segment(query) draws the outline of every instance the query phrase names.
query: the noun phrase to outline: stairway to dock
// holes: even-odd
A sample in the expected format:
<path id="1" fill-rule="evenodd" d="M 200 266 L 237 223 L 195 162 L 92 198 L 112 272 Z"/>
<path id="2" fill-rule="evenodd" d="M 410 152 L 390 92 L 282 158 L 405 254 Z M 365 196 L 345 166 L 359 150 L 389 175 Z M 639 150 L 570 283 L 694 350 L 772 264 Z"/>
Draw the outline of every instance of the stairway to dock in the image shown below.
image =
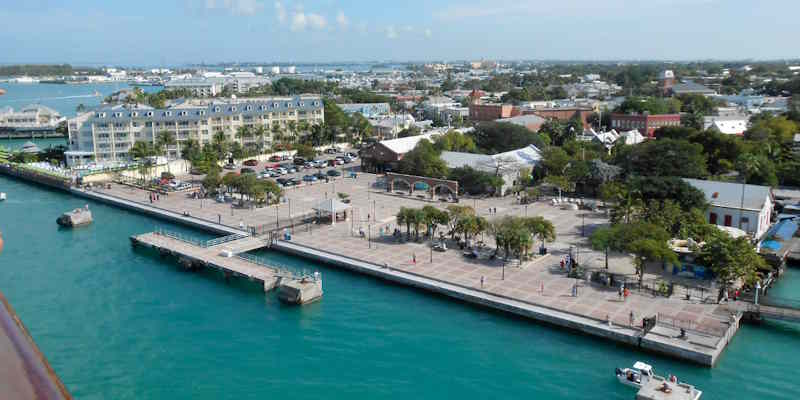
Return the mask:
<path id="1" fill-rule="evenodd" d="M 269 247 L 274 237 L 266 238 L 241 234 L 230 235 L 206 241 L 202 241 L 180 234 L 159 229 L 155 231 L 129 237 L 132 245 L 154 249 L 161 254 L 175 256 L 185 268 L 190 269 L 201 267 L 208 267 L 222 271 L 226 277 L 241 277 L 262 283 L 265 292 L 283 285 L 290 285 L 297 290 L 313 293 L 310 297 L 301 292 L 297 297 L 305 303 L 318 299 L 322 294 L 321 279 L 318 273 L 311 275 L 300 275 L 288 270 L 266 264 L 244 253 L 262 248 Z"/>

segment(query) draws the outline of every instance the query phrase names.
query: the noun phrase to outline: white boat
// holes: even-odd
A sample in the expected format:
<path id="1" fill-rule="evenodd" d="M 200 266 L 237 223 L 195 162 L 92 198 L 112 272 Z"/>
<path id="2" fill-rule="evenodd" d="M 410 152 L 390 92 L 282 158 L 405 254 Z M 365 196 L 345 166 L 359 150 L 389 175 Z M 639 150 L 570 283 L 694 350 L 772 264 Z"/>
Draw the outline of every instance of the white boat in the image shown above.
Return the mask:
<path id="1" fill-rule="evenodd" d="M 625 369 L 616 368 L 615 373 L 618 380 L 622 384 L 636 388 L 641 388 L 647 381 L 653 377 L 653 371 L 652 366 L 649 365 L 640 361 L 634 363 L 633 368 L 623 368 Z"/>
<path id="2" fill-rule="evenodd" d="M 648 399 L 655 398 L 659 398 L 665 394 L 669 394 L 673 399 L 699 400 L 703 392 L 691 385 L 683 382 L 679 382 L 675 375 L 671 375 L 667 378 L 655 375 L 652 366 L 641 361 L 637 361 L 632 368 L 616 368 L 615 374 L 619 382 L 623 384 L 638 389 L 637 398 Z"/>
<path id="3" fill-rule="evenodd" d="M 6 197 L 7 199 L 6 193 L 2 192 L 0 192 L 0 201 L 2 201 L 6 200 Z"/>

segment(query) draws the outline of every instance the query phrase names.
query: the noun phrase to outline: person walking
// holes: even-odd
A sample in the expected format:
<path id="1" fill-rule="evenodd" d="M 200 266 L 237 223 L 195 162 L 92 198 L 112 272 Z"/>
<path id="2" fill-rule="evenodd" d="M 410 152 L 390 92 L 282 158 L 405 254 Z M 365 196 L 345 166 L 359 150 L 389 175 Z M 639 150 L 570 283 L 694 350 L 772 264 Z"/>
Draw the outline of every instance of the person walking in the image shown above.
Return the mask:
<path id="1" fill-rule="evenodd" d="M 482 289 L 484 286 L 484 276 L 481 276 L 480 283 Z"/>
<path id="2" fill-rule="evenodd" d="M 415 253 L 412 253 L 412 262 L 415 266 L 416 264 L 416 257 Z"/>
<path id="3" fill-rule="evenodd" d="M 632 328 L 634 324 L 634 314 L 632 310 L 631 309 L 629 316 L 629 323 Z"/>

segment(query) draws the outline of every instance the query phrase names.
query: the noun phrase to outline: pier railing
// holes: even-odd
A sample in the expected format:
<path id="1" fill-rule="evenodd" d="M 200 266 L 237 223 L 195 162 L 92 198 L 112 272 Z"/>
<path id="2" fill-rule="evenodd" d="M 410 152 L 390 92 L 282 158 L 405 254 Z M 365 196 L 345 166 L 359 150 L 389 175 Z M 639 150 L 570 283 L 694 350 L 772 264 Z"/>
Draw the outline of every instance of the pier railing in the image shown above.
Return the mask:
<path id="1" fill-rule="evenodd" d="M 293 279 L 300 279 L 304 278 L 309 279 L 314 279 L 313 275 L 304 272 L 300 273 L 293 270 L 285 266 L 277 264 L 273 261 L 268 261 L 264 258 L 248 253 L 241 253 L 234 256 L 245 261 L 262 266 L 275 270 L 277 276 Z"/>
<path id="2" fill-rule="evenodd" d="M 206 248 L 226 243 L 245 238 L 248 236 L 239 234 L 234 234 L 204 241 L 193 237 L 189 235 L 167 230 L 159 227 L 157 227 L 154 232 L 156 234 L 174 239 L 199 247 Z"/>

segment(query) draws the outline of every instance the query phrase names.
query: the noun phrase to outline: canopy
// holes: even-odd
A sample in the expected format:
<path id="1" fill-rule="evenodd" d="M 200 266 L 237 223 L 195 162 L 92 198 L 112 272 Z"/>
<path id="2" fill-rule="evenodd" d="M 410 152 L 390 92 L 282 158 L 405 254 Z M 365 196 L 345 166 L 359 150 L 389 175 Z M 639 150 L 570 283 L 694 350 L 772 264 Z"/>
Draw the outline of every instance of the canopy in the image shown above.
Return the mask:
<path id="1" fill-rule="evenodd" d="M 313 208 L 316 211 L 330 213 L 337 213 L 351 208 L 351 206 L 340 201 L 335 199 L 326 199 L 316 204 Z"/>

